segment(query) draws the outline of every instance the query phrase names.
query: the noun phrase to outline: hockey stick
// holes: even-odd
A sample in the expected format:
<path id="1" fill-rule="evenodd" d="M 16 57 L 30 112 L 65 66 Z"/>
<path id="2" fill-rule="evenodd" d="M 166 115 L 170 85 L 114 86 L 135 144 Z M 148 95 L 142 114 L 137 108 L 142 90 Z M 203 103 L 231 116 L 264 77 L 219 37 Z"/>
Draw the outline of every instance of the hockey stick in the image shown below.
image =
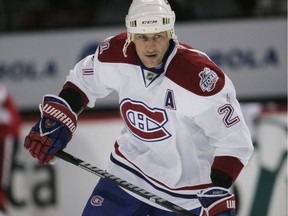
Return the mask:
<path id="1" fill-rule="evenodd" d="M 113 175 L 88 163 L 87 163 L 82 160 L 71 155 L 70 154 L 63 151 L 57 151 L 56 156 L 83 169 L 96 175 L 99 177 L 128 190 L 138 195 L 172 211 L 180 215 L 185 216 L 198 216 L 194 214 L 185 209 L 166 200 L 155 195 L 136 186 Z"/>

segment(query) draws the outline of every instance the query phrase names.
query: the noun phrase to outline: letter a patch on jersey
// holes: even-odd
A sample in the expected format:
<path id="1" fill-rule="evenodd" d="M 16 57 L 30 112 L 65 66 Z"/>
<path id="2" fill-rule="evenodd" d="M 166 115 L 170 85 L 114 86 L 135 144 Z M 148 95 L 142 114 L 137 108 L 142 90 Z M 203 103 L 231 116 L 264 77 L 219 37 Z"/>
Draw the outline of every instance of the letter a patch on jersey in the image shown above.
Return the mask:
<path id="1" fill-rule="evenodd" d="M 167 89 L 165 100 L 165 104 L 164 107 L 168 109 L 176 110 L 176 106 L 175 102 L 174 95 L 173 91 L 169 89 Z"/>

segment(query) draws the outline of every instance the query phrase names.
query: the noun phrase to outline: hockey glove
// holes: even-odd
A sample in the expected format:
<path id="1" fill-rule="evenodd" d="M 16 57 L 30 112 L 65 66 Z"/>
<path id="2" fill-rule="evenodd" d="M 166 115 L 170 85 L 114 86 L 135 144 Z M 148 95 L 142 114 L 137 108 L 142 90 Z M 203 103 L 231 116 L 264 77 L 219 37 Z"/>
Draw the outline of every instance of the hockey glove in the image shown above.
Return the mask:
<path id="1" fill-rule="evenodd" d="M 33 157 L 38 159 L 39 164 L 45 164 L 49 162 L 54 156 L 58 150 L 64 149 L 69 141 L 71 140 L 73 133 L 76 129 L 77 123 L 77 116 L 71 109 L 67 102 L 63 99 L 59 97 L 52 95 L 45 95 L 42 102 L 39 107 L 41 114 L 41 118 L 31 130 L 29 134 L 26 136 L 24 146 L 30 153 Z"/>
<path id="2" fill-rule="evenodd" d="M 205 216 L 235 216 L 235 198 L 234 194 L 228 193 L 230 192 L 226 189 L 221 187 L 211 187 L 209 188 L 204 190 L 199 194 L 197 195 L 200 202 L 206 214 Z"/>

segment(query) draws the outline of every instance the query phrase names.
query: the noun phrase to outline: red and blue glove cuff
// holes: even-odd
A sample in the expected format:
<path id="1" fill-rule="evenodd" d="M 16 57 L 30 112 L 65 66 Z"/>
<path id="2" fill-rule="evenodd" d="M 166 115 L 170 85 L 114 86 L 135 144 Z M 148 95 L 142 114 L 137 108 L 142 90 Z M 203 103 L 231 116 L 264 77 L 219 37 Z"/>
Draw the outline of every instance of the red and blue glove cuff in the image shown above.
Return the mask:
<path id="1" fill-rule="evenodd" d="M 197 193 L 198 199 L 204 209 L 204 215 L 209 216 L 235 216 L 235 210 L 236 206 L 235 202 L 235 198 L 234 194 L 231 194 L 227 189 L 220 187 L 212 187 L 202 191 L 199 195 Z"/>
<path id="2" fill-rule="evenodd" d="M 42 104 L 40 104 L 41 117 L 42 117 L 41 121 L 39 125 L 40 132 L 43 136 L 44 135 L 51 133 L 63 126 L 66 127 L 71 137 L 77 127 L 77 116 L 71 109 L 69 105 L 66 101 L 59 97 L 52 95 L 45 95 Z"/>

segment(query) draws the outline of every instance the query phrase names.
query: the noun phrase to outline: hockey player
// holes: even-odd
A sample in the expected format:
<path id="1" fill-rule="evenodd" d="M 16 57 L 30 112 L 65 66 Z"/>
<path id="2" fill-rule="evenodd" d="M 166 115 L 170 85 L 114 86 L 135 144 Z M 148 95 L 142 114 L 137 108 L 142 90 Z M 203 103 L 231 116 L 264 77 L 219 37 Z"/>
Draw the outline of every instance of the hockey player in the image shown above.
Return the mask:
<path id="1" fill-rule="evenodd" d="M 25 139 L 25 146 L 33 157 L 37 158 L 40 164 L 46 164 L 52 159 L 57 151 L 66 147 L 76 129 L 77 117 L 85 107 L 93 107 L 98 98 L 103 98 L 113 91 L 118 93 L 120 110 L 125 126 L 116 141 L 109 161 L 108 172 L 182 207 L 198 215 L 235 216 L 235 200 L 229 189 L 251 156 L 253 148 L 250 136 L 237 100 L 232 82 L 219 67 L 212 62 L 206 54 L 178 41 L 174 31 L 175 16 L 167 0 L 134 0 L 130 6 L 126 20 L 127 31 L 106 39 L 100 44 L 94 55 L 88 56 L 76 64 L 69 74 L 60 95 L 45 95 L 40 109 L 41 118 Z M 129 215 L 150 216 L 158 215 L 165 216 L 176 214 L 147 201 L 101 179 L 92 193 L 83 212 L 83 216 L 102 215 L 110 215 L 125 216 Z"/>
<path id="2" fill-rule="evenodd" d="M 10 176 L 11 165 L 12 159 L 12 155 L 17 144 L 19 139 L 20 133 L 20 124 L 21 122 L 19 114 L 11 96 L 9 95 L 5 86 L 0 83 L 0 216 L 7 216 L 7 192 Z"/>

